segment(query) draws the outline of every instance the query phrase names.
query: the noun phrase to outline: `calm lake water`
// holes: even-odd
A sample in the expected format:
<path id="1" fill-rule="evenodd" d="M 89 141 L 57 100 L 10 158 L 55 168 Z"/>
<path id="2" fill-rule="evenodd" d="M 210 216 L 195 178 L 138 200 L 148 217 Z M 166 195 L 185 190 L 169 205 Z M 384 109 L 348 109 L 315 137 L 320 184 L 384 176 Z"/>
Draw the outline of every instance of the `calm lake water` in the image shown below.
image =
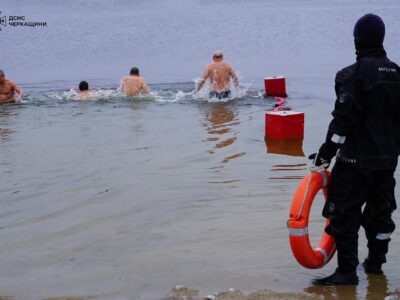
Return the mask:
<path id="1" fill-rule="evenodd" d="M 381 14 L 387 26 L 386 48 L 390 58 L 399 63 L 400 27 L 400 2 L 396 1 L 170 1 L 44 1 L 0 0 L 1 16 L 25 16 L 27 20 L 47 21 L 46 28 L 2 27 L 0 38 L 8 46 L 0 49 L 0 67 L 27 92 L 22 104 L 0 106 L 0 299 L 203 299 L 208 295 L 215 295 L 217 299 L 398 299 L 400 295 L 400 231 L 394 232 L 384 276 L 367 276 L 359 269 L 360 284 L 356 287 L 321 288 L 310 285 L 311 278 L 330 274 L 336 268 L 336 258 L 321 270 L 306 270 L 294 260 L 288 243 L 286 223 L 293 194 L 302 177 L 308 173 L 309 161 L 304 157 L 317 150 L 324 138 L 335 98 L 333 84 L 336 71 L 354 61 L 352 31 L 355 21 L 366 12 Z M 288 95 L 287 106 L 305 113 L 305 138 L 286 144 L 282 141 L 264 140 L 265 112 L 273 108 L 275 100 L 263 98 L 263 76 L 286 75 Z M 241 86 L 234 99 L 225 102 L 192 96 L 196 80 L 216 49 L 221 49 L 240 75 Z M 125 98 L 116 91 L 120 80 L 132 66 L 138 66 L 149 83 L 153 96 L 146 98 Z M 319 196 L 313 208 L 310 228 L 313 242 L 317 242 L 325 222 L 320 215 L 323 201 Z M 88 80 L 99 96 L 96 101 L 80 102 L 72 100 L 80 80 Z M 366 254 L 364 233 L 361 229 L 359 257 L 362 261 Z M 399 210 L 393 216 L 399 221 Z"/>

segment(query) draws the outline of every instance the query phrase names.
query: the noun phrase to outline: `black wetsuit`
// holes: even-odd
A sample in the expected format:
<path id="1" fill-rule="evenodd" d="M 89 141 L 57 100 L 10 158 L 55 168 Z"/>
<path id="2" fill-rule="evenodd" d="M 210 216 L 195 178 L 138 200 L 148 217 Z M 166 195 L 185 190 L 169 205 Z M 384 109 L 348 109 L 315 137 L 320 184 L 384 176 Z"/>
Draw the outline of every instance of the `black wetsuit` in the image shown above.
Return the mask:
<path id="1" fill-rule="evenodd" d="M 328 129 L 327 143 L 337 137 L 341 145 L 336 157 L 336 163 L 333 168 L 328 197 L 323 213 L 331 222 L 326 231 L 334 237 L 337 245 L 339 270 L 343 273 L 355 271 L 358 264 L 358 232 L 361 225 L 365 228 L 369 251 L 369 259 L 378 264 L 385 262 L 391 233 L 396 229 L 391 216 L 396 207 L 394 192 L 395 182 L 393 175 L 396 168 L 400 151 L 400 68 L 386 57 L 386 53 L 383 48 L 359 50 L 356 63 L 338 72 L 335 81 L 335 86 L 337 97 L 333 117 Z M 363 212 L 361 206 L 366 205 Z"/>
<path id="2" fill-rule="evenodd" d="M 231 94 L 231 91 L 229 90 L 227 91 L 220 92 L 214 91 L 212 91 L 209 93 L 209 97 L 212 98 L 216 98 L 220 99 L 229 98 Z"/>

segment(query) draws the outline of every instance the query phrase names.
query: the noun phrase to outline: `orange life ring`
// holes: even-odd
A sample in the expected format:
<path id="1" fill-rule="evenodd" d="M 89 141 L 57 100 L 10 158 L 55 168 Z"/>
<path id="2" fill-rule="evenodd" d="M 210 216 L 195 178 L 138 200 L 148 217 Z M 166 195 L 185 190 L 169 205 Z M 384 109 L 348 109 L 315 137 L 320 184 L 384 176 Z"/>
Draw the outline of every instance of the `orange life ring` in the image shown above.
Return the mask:
<path id="1" fill-rule="evenodd" d="M 333 237 L 324 232 L 320 241 L 314 250 L 310 243 L 308 232 L 308 226 L 310 210 L 314 199 L 319 190 L 323 189 L 324 196 L 327 197 L 327 188 L 326 188 L 330 178 L 330 172 L 321 169 L 320 171 L 311 173 L 304 178 L 297 189 L 291 205 L 289 219 L 287 223 L 289 231 L 289 238 L 292 251 L 297 261 L 303 266 L 307 268 L 314 269 L 323 267 L 334 256 L 336 249 L 336 245 Z M 327 220 L 325 226 L 329 225 L 329 220 Z"/>

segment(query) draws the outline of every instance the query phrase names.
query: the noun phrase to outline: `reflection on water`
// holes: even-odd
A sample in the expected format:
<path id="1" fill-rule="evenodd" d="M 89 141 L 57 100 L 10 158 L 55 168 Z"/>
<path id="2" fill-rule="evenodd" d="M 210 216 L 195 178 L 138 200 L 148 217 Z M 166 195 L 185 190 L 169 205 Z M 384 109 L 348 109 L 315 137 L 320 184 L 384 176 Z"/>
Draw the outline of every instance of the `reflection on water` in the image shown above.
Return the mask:
<path id="1" fill-rule="evenodd" d="M 295 179 L 293 180 L 303 179 L 307 169 L 307 164 L 282 164 L 280 165 L 273 165 L 271 169 L 271 171 L 276 172 L 281 174 L 285 174 L 290 173 L 290 175 L 275 176 L 269 177 L 269 179 L 278 180 L 288 180 Z M 300 174 L 302 175 L 293 175 L 293 172 L 298 173 L 300 173 L 297 171 L 301 171 Z"/>
<path id="2" fill-rule="evenodd" d="M 212 142 L 212 148 L 207 152 L 211 155 L 216 155 L 217 149 L 224 149 L 234 145 L 237 140 L 236 133 L 231 129 L 240 124 L 238 117 L 235 112 L 230 109 L 229 104 L 225 103 L 218 103 L 210 106 L 206 112 L 205 115 L 206 124 L 204 125 L 207 129 L 207 131 L 210 136 L 207 138 L 207 142 Z M 245 152 L 231 154 L 233 150 L 227 152 L 231 155 L 225 157 L 220 161 L 220 165 L 209 168 L 216 173 L 220 173 L 225 164 L 229 163 L 232 160 L 244 156 Z M 210 181 L 209 183 L 227 184 L 241 181 L 238 179 L 227 179 L 229 180 L 215 181 Z"/>
<path id="3" fill-rule="evenodd" d="M 10 121 L 12 121 L 14 116 L 18 114 L 17 113 L 4 110 L 5 111 L 0 111 L 0 140 L 5 142 L 10 140 L 11 136 L 14 131 L 7 127 L 11 126 L 10 125 Z M 1 110 L 1 105 L 0 108 Z"/>
<path id="4" fill-rule="evenodd" d="M 140 104 L 134 104 L 129 107 L 133 110 L 139 110 L 143 109 L 143 106 Z"/>
<path id="5" fill-rule="evenodd" d="M 367 282 L 368 282 L 366 298 L 367 300 L 382 299 L 389 295 L 388 286 L 388 282 L 387 277 L 383 274 L 377 275 L 371 274 L 367 274 Z"/>
<path id="6" fill-rule="evenodd" d="M 300 157 L 304 157 L 304 153 L 302 148 L 303 142 L 303 138 L 277 139 L 265 137 L 265 142 L 268 154 L 276 154 L 290 156 Z M 306 168 L 307 164 L 291 164 L 287 165 L 274 165 L 271 170 L 277 174 L 279 173 L 279 176 L 272 176 L 268 179 L 277 180 L 298 180 L 303 178 Z M 294 174 L 292 173 L 300 173 L 300 175 Z"/>
<path id="7" fill-rule="evenodd" d="M 220 142 L 215 145 L 215 148 L 221 148 L 226 147 L 231 145 L 235 142 L 237 138 L 235 137 L 231 137 L 233 138 L 229 138 Z"/>
<path id="8" fill-rule="evenodd" d="M 269 179 L 276 180 L 300 180 L 304 178 L 304 176 L 282 176 L 280 177 L 269 177 Z"/>
<path id="9" fill-rule="evenodd" d="M 12 133 L 13 133 L 13 131 L 7 128 L 1 128 L 0 126 L 0 137 L 2 141 L 9 141 Z"/>
<path id="10" fill-rule="evenodd" d="M 205 125 L 209 134 L 212 135 L 206 141 L 213 142 L 217 142 L 210 151 L 207 151 L 211 154 L 215 154 L 215 149 L 224 148 L 233 145 L 238 138 L 235 136 L 226 136 L 226 134 L 231 133 L 232 127 L 240 124 L 236 115 L 228 106 L 227 104 L 216 104 L 211 106 L 210 110 L 206 112 L 205 119 L 209 122 Z M 231 160 L 238 157 L 245 155 L 245 153 L 239 153 L 237 154 L 231 155 L 223 159 L 222 163 L 227 163 Z"/>
<path id="11" fill-rule="evenodd" d="M 0 111 L 0 117 L 7 116 L 13 116 L 17 114 L 18 113 L 7 111 Z"/>
<path id="12" fill-rule="evenodd" d="M 312 285 L 304 289 L 306 292 L 320 296 L 324 299 L 330 300 L 337 299 L 344 299 L 355 300 L 361 297 L 358 292 L 357 286 L 324 286 Z M 367 282 L 366 290 L 366 294 L 364 299 L 371 300 L 385 299 L 386 296 L 390 295 L 388 288 L 388 282 L 387 277 L 383 274 L 380 275 L 366 274 Z"/>
<path id="13" fill-rule="evenodd" d="M 217 105 L 212 105 L 210 110 L 206 112 L 205 119 L 209 122 L 205 125 L 209 134 L 212 135 L 206 140 L 211 141 L 218 141 L 209 152 L 211 154 L 215 154 L 215 148 L 223 148 L 232 145 L 236 140 L 236 136 L 227 137 L 223 135 L 230 133 L 232 125 L 239 124 L 234 122 L 236 117 L 233 111 L 228 107 L 224 104 L 215 104 Z"/>
<path id="14" fill-rule="evenodd" d="M 267 149 L 267 153 L 279 154 L 291 156 L 297 156 L 304 157 L 304 153 L 302 148 L 303 144 L 303 138 L 280 139 L 276 139 L 267 137 L 266 136 L 265 141 Z"/>
<path id="15" fill-rule="evenodd" d="M 208 183 L 223 184 L 231 183 L 235 182 L 239 182 L 241 180 L 227 180 L 223 181 L 211 181 Z"/>
<path id="16" fill-rule="evenodd" d="M 231 160 L 245 155 L 245 152 L 242 152 L 240 153 L 226 157 L 222 162 L 223 163 L 227 163 Z"/>

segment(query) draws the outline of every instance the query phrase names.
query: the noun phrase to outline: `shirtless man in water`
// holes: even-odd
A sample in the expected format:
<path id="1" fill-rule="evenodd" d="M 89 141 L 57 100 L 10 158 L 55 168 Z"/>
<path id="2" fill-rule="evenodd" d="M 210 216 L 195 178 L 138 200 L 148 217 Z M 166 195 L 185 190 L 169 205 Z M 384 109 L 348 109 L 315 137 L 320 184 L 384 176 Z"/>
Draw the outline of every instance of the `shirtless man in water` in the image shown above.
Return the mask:
<path id="1" fill-rule="evenodd" d="M 121 90 L 129 96 L 136 96 L 142 93 L 145 94 L 150 94 L 150 91 L 148 87 L 146 82 L 143 77 L 140 77 L 139 70 L 138 68 L 134 67 L 133 67 L 130 72 L 130 76 L 125 76 L 122 80 Z"/>
<path id="2" fill-rule="evenodd" d="M 213 62 L 207 66 L 201 79 L 199 82 L 195 92 L 196 94 L 203 87 L 208 78 L 210 79 L 210 88 L 211 90 L 209 94 L 210 98 L 218 98 L 220 99 L 229 97 L 231 93 L 230 88 L 230 78 L 232 78 L 234 82 L 236 89 L 239 85 L 239 81 L 235 72 L 231 65 L 223 61 L 223 54 L 220 50 L 213 53 Z"/>
<path id="3" fill-rule="evenodd" d="M 77 100 L 92 100 L 90 99 L 94 97 L 93 96 L 92 94 L 89 90 L 89 85 L 87 81 L 81 81 L 79 85 L 79 94 L 74 98 Z"/>
<path id="4" fill-rule="evenodd" d="M 0 70 L 0 104 L 13 103 L 16 101 L 19 102 L 24 95 L 24 92 L 13 82 L 9 80 L 8 81 L 5 77 L 4 71 Z M 19 95 L 15 99 L 14 95 L 16 91 Z"/>

